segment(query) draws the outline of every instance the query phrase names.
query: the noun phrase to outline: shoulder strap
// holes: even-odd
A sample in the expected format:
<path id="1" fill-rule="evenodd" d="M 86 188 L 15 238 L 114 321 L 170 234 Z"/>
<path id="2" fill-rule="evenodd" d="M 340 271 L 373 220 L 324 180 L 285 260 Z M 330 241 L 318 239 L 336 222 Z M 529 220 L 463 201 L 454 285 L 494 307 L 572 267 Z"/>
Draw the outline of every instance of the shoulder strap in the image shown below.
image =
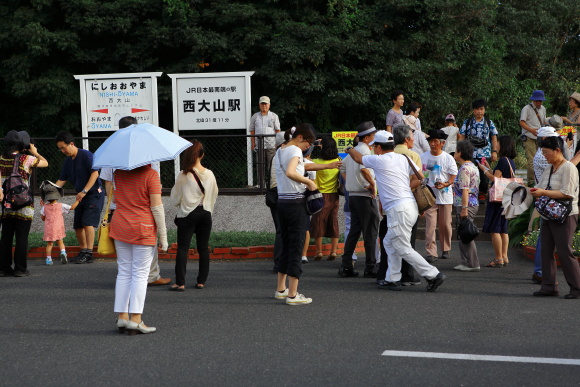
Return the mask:
<path id="1" fill-rule="evenodd" d="M 205 196 L 205 190 L 197 174 L 193 168 L 192 169 L 191 171 L 202 192 Z"/>
<path id="2" fill-rule="evenodd" d="M 407 158 L 409 164 L 417 177 L 420 180 L 418 181 L 422 181 L 423 180 L 423 176 L 421 176 L 415 167 L 414 163 L 411 160 L 406 154 L 402 154 Z"/>
<path id="3" fill-rule="evenodd" d="M 514 178 L 515 176 L 515 174 L 511 165 L 510 159 L 506 156 L 504 156 L 507 162 L 510 169 L 511 176 L 510 177 L 510 178 Z"/>
<path id="4" fill-rule="evenodd" d="M 20 155 L 18 152 L 15 156 L 15 160 L 14 161 L 12 173 L 15 174 L 20 174 L 19 170 L 20 162 Z"/>
<path id="5" fill-rule="evenodd" d="M 553 171 L 553 166 L 551 166 L 550 171 L 548 182 L 546 188 L 546 190 L 550 190 L 551 188 L 550 184 L 551 178 Z"/>
<path id="6" fill-rule="evenodd" d="M 539 115 L 539 113 L 535 106 L 531 103 L 530 104 L 530 105 L 534 111 L 537 117 L 541 127 L 543 126 L 543 123 Z"/>

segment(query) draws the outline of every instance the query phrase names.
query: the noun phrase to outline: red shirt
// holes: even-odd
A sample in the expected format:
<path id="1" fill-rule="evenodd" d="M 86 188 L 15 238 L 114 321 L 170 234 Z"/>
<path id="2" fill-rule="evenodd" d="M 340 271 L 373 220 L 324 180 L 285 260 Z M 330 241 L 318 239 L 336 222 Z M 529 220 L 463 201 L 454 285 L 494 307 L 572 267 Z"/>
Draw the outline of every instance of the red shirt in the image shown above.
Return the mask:
<path id="1" fill-rule="evenodd" d="M 115 174 L 115 189 L 114 194 L 117 207 L 114 214 L 110 228 L 110 236 L 114 239 L 131 244 L 142 245 L 156 245 L 156 225 L 151 210 L 150 194 L 161 194 L 161 186 L 159 174 L 148 165 L 129 171 L 116 169 Z"/>

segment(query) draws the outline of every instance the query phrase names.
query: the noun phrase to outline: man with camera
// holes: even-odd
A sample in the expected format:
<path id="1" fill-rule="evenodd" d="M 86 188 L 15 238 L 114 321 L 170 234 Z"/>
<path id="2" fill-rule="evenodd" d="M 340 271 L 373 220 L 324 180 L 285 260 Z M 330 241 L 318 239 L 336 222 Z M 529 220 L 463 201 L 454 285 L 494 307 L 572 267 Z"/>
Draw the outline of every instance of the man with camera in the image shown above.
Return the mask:
<path id="1" fill-rule="evenodd" d="M 493 162 L 497 160 L 498 150 L 499 146 L 497 138 L 498 132 L 493 122 L 485 116 L 486 106 L 486 101 L 483 99 L 479 99 L 472 102 L 473 116 L 465 120 L 458 134 L 458 141 L 468 140 L 473 144 L 474 148 L 473 158 L 478 164 L 483 159 L 487 159 Z M 489 184 L 489 180 L 480 169 L 479 201 L 482 205 L 485 202 Z"/>
<path id="2" fill-rule="evenodd" d="M 537 151 L 537 134 L 539 129 L 546 124 L 546 110 L 542 103 L 545 101 L 544 91 L 540 90 L 534 90 L 530 99 L 531 102 L 522 109 L 519 122 L 522 129 L 522 133 L 521 137 L 524 146 L 527 164 L 527 180 L 529 186 L 533 185 L 535 180 L 534 176 L 533 159 Z"/>

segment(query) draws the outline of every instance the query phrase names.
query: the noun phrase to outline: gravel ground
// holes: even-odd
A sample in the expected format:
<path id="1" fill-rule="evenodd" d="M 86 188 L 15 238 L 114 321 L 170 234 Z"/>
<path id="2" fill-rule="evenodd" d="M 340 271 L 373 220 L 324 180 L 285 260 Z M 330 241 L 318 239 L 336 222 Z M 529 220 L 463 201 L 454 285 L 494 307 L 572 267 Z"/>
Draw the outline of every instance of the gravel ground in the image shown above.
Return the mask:
<path id="1" fill-rule="evenodd" d="M 274 232 L 274 225 L 271 217 L 270 210 L 265 204 L 263 195 L 251 196 L 224 196 L 218 196 L 215 206 L 213 216 L 213 231 L 253 231 L 258 232 L 263 231 L 270 232 Z M 172 229 L 176 228 L 173 219 L 175 218 L 176 210 L 171 204 L 168 196 L 164 196 L 163 199 L 166 216 L 166 223 L 168 228 Z M 37 211 L 31 227 L 31 232 L 43 232 L 43 223 L 40 217 L 38 199 L 37 197 L 35 207 Z M 72 226 L 73 220 L 73 212 L 65 215 L 65 224 L 66 230 L 73 230 Z M 339 226 L 342 233 L 344 226 L 344 215 L 342 209 L 344 198 L 340 197 L 341 203 L 339 214 Z M 74 197 L 68 196 L 63 199 L 63 203 L 72 204 L 74 201 Z"/>

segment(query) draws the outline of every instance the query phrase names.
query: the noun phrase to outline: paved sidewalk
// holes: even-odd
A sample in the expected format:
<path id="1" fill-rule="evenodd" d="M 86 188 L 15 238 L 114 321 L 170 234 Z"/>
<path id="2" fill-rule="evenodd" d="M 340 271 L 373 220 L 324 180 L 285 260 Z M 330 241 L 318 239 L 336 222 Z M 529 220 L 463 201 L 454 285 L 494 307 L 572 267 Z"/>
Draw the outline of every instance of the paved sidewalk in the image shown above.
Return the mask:
<path id="1" fill-rule="evenodd" d="M 511 250 L 509 267 L 498 269 L 483 268 L 478 274 L 451 271 L 458 262 L 458 247 L 453 245 L 452 260 L 435 263 L 449 278 L 435 293 L 425 292 L 425 283 L 396 292 L 378 289 L 370 279 L 336 277 L 340 261 L 317 261 L 306 264 L 299 290 L 314 300 L 310 306 L 290 307 L 273 298 L 277 276 L 271 273 L 272 262 L 264 260 L 212 262 L 206 290 L 193 289 L 198 262 L 189 262 L 186 291 L 182 293 L 169 292 L 166 287 L 149 288 L 143 321 L 159 329 L 155 334 L 131 337 L 117 334 L 113 309 L 116 262 L 100 260 L 90 265 L 64 265 L 44 266 L 40 260 L 30 262 L 31 277 L 0 277 L 0 361 L 3 366 L 0 386 L 125 386 L 129 385 L 258 386 L 286 385 L 317 386 L 461 386 L 573 386 L 580 380 L 580 366 L 525 362 L 458 360 L 381 356 L 385 350 L 505 356 L 580 359 L 580 336 L 577 329 L 580 318 L 580 301 L 560 298 L 538 299 L 530 295 L 540 287 L 531 284 L 532 262 L 524 259 L 521 251 Z M 491 242 L 478 243 L 482 264 L 491 260 Z M 173 262 L 161 262 L 162 275 L 173 277 Z M 566 294 L 568 288 L 560 270 L 561 295 Z"/>

